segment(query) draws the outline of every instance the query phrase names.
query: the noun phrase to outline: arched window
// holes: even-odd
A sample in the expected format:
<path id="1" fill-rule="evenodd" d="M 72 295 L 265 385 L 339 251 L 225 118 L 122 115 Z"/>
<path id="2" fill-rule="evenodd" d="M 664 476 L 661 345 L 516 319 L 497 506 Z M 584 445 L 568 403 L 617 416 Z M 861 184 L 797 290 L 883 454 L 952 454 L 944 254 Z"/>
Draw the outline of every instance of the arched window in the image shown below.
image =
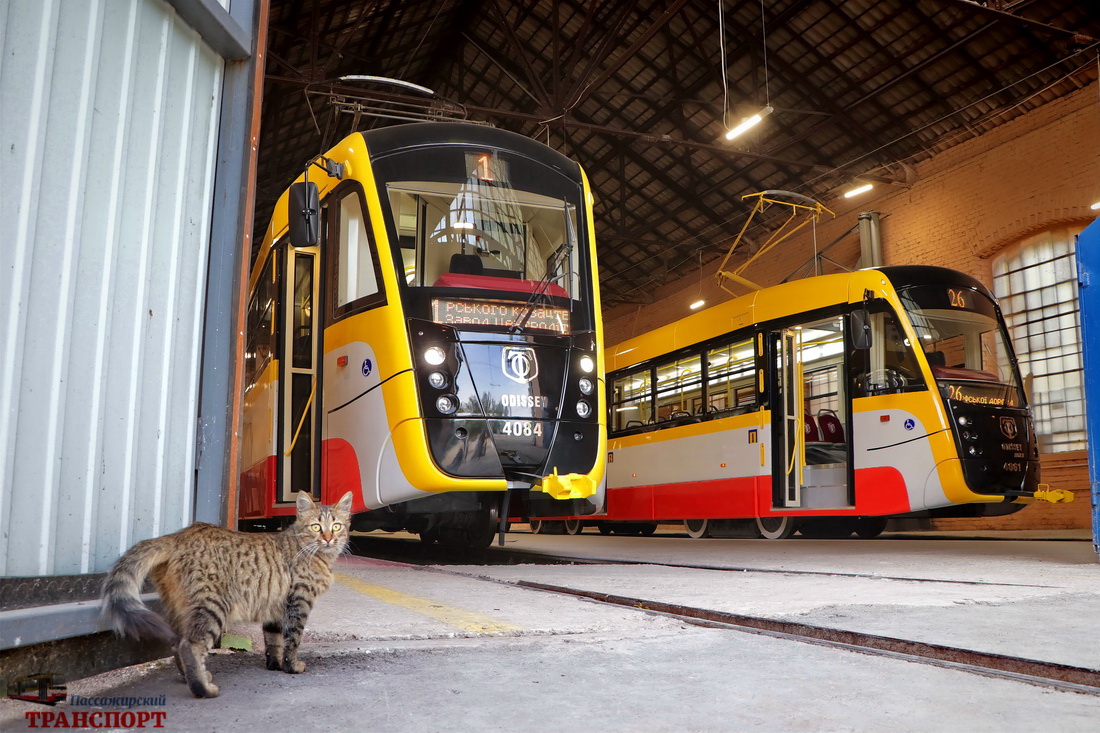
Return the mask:
<path id="1" fill-rule="evenodd" d="M 1081 450 L 1086 448 L 1085 417 L 1080 321 L 1075 254 L 1075 238 L 1081 227 L 1062 227 L 1031 236 L 1005 250 L 993 263 L 993 288 L 1002 308 L 1025 381 L 1033 377 L 1030 392 L 1040 450 L 1045 453 Z"/>

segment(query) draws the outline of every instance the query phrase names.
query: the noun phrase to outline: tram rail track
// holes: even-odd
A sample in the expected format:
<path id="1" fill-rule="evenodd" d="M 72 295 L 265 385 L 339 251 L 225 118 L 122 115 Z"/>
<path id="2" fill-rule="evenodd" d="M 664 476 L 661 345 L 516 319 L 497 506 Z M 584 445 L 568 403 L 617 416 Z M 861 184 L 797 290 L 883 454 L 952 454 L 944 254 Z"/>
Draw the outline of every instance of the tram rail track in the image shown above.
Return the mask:
<path id="1" fill-rule="evenodd" d="M 1067 691 L 1100 696 L 1100 670 L 884 636 L 794 622 L 737 614 L 529 581 L 520 580 L 513 583 L 519 587 L 577 597 L 605 604 L 626 607 L 679 619 L 696 626 L 725 629 L 820 645 L 879 656 L 884 656 Z"/>
<path id="2" fill-rule="evenodd" d="M 526 564 L 651 566 L 725 572 L 854 577 L 876 580 L 979 586 L 1007 586 L 1025 588 L 1046 588 L 1050 586 L 1032 584 L 911 577 L 829 571 L 741 567 L 631 559 L 583 557 L 499 548 L 455 551 L 401 540 L 381 540 L 392 545 L 385 555 L 392 560 L 399 553 L 403 562 L 429 567 L 434 571 L 465 576 L 537 591 L 571 596 L 589 601 L 670 617 L 695 626 L 748 633 L 940 667 L 1057 690 L 1100 697 L 1100 670 L 1033 659 L 797 622 L 699 608 L 649 599 L 618 595 L 527 580 L 506 580 L 447 566 L 462 565 L 510 566 Z M 363 553 L 378 546 L 371 543 L 356 543 L 356 553 Z"/>
<path id="3" fill-rule="evenodd" d="M 1037 584 L 948 579 L 819 570 L 784 569 L 616 558 L 585 557 L 494 547 L 487 549 L 460 548 L 426 545 L 414 540 L 393 539 L 385 537 L 353 537 L 350 546 L 353 552 L 419 565 L 471 565 L 504 566 L 527 564 L 552 565 L 626 565 L 649 566 L 734 573 L 855 578 L 912 583 L 926 583 L 988 587 L 1048 588 L 1052 586 Z"/>

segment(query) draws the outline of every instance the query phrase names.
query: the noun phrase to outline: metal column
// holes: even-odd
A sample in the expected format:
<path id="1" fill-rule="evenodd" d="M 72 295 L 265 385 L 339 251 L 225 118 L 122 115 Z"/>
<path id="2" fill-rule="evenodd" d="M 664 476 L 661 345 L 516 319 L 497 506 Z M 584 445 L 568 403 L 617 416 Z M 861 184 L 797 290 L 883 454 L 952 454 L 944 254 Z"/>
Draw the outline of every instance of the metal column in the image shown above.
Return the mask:
<path id="1" fill-rule="evenodd" d="M 266 37 L 267 0 L 250 0 L 234 2 L 228 15 L 212 0 L 169 0 L 182 12 L 215 17 L 216 22 L 205 22 L 200 28 L 211 26 L 220 32 L 210 34 L 217 40 L 224 35 L 242 36 L 238 29 L 250 29 L 225 52 L 227 60 L 223 90 L 218 161 L 206 301 L 198 433 L 199 448 L 195 484 L 195 520 L 216 524 L 233 523 L 236 479 L 235 450 L 239 386 L 237 333 L 244 327 L 240 321 L 242 272 L 247 272 L 254 193 L 259 98 L 263 89 L 256 81 L 263 68 L 261 58 Z"/>
<path id="2" fill-rule="evenodd" d="M 880 229 L 880 213 L 876 211 L 870 211 L 859 214 L 858 219 L 858 229 L 860 238 L 861 250 L 860 268 L 878 267 L 884 264 L 883 260 Z"/>

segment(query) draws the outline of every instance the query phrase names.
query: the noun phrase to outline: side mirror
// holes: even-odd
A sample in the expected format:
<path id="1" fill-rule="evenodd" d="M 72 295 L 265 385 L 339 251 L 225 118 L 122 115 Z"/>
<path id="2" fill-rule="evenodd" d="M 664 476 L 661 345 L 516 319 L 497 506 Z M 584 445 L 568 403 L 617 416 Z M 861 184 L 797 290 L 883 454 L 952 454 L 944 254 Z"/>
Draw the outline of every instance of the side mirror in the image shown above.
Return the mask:
<path id="1" fill-rule="evenodd" d="M 872 332 L 870 314 L 866 308 L 860 308 L 853 311 L 850 316 L 851 335 L 853 345 L 856 349 L 863 350 L 867 350 L 871 348 L 872 344 Z"/>
<path id="2" fill-rule="evenodd" d="M 288 198 L 288 219 L 290 244 L 295 247 L 308 247 L 316 245 L 318 241 L 319 221 L 319 196 L 317 184 L 310 182 L 295 183 L 290 186 Z"/>

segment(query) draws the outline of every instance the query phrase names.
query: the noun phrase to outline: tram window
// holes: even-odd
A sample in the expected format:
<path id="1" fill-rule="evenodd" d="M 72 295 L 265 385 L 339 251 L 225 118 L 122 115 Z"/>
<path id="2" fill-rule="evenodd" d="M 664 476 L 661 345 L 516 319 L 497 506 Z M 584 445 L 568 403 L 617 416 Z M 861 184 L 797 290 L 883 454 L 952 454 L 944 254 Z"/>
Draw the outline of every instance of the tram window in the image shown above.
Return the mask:
<path id="1" fill-rule="evenodd" d="M 657 376 L 657 421 L 679 420 L 691 417 L 700 411 L 702 403 L 702 388 L 701 359 L 698 354 L 658 365 L 656 370 Z"/>
<path id="2" fill-rule="evenodd" d="M 718 412 L 735 409 L 750 410 L 756 407 L 756 394 L 753 343 L 751 339 L 745 340 L 711 349 L 707 353 L 708 378 L 707 387 L 708 412 Z"/>
<path id="3" fill-rule="evenodd" d="M 802 326 L 800 335 L 803 382 L 804 412 L 816 420 L 819 415 L 826 414 L 837 415 L 841 413 L 840 374 L 843 369 L 844 341 L 844 319 L 838 316 Z"/>
<path id="4" fill-rule="evenodd" d="M 379 295 L 380 289 L 373 244 L 369 235 L 359 196 L 354 192 L 343 197 L 338 203 L 339 211 L 337 221 L 337 273 L 336 304 L 338 315 L 345 315 L 347 306 L 357 301 Z"/>
<path id="5" fill-rule="evenodd" d="M 297 368 L 309 368 L 313 362 L 313 255 L 299 254 L 294 259 L 294 273 L 292 327 L 294 331 L 292 335 L 293 366 Z"/>
<path id="6" fill-rule="evenodd" d="M 646 368 L 615 378 L 612 383 L 611 428 L 614 432 L 643 427 L 653 422 L 651 369 Z"/>
<path id="7" fill-rule="evenodd" d="M 247 387 L 253 385 L 259 377 L 272 355 L 274 343 L 274 300 L 275 288 L 273 280 L 273 269 L 274 257 L 269 257 L 249 301 L 247 330 L 248 340 L 245 356 L 245 382 Z"/>
<path id="8" fill-rule="evenodd" d="M 880 309 L 879 312 L 872 312 L 870 322 L 872 330 L 872 345 L 870 349 L 853 351 L 850 355 L 852 372 L 852 396 L 857 397 L 923 389 L 924 383 L 912 346 L 893 311 Z"/>

